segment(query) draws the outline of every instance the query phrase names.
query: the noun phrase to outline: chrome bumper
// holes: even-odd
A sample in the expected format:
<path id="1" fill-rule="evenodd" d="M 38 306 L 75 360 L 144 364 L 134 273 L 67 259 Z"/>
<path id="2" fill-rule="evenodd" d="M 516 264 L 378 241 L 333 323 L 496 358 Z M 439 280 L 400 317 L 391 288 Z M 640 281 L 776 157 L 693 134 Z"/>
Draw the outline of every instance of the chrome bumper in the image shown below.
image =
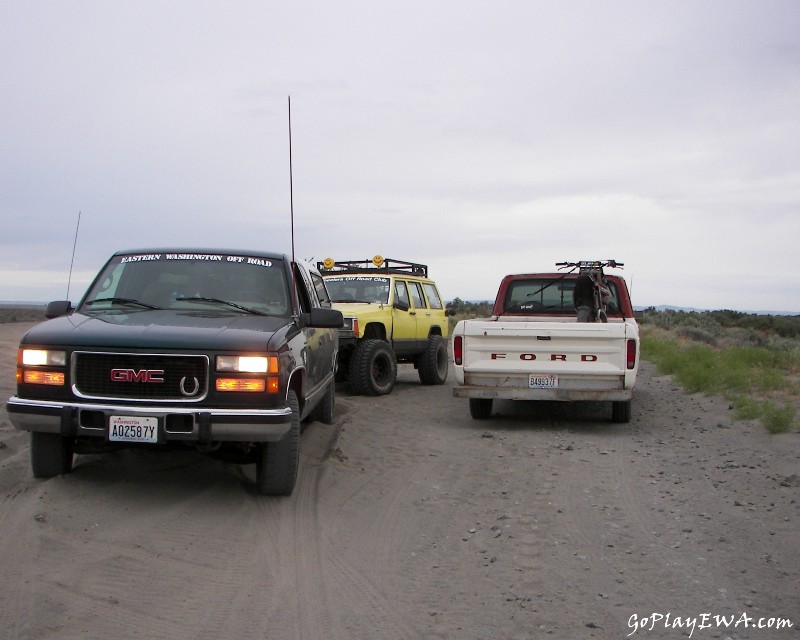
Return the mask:
<path id="1" fill-rule="evenodd" d="M 112 415 L 158 418 L 159 427 L 159 442 L 177 440 L 208 442 L 238 441 L 243 442 L 272 442 L 280 440 L 289 431 L 292 415 L 290 407 L 269 410 L 184 407 L 156 407 L 102 404 L 83 404 L 23 399 L 13 396 L 8 401 L 6 407 L 10 421 L 18 430 L 56 433 L 69 437 L 84 436 L 106 438 L 108 431 L 108 418 Z"/>

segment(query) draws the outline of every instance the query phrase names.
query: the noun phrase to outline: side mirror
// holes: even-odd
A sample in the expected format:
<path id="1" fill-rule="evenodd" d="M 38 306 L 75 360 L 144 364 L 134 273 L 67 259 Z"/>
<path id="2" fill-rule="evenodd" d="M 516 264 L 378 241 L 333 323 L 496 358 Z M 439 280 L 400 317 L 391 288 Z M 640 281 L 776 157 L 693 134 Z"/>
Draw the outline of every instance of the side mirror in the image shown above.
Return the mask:
<path id="1" fill-rule="evenodd" d="M 394 308 L 405 312 L 409 311 L 410 307 L 408 303 L 400 301 L 396 301 L 393 305 Z"/>
<path id="2" fill-rule="evenodd" d="M 343 316 L 340 310 L 325 308 L 312 308 L 310 313 L 306 314 L 302 314 L 303 322 L 306 326 L 317 328 L 341 328 L 344 324 Z"/>
<path id="3" fill-rule="evenodd" d="M 72 308 L 71 301 L 52 301 L 47 304 L 45 316 L 49 319 L 59 317 L 68 314 Z"/>
<path id="4" fill-rule="evenodd" d="M 454 316 L 456 315 L 456 311 L 455 309 L 451 307 L 447 307 L 445 310 L 445 315 L 448 316 Z"/>

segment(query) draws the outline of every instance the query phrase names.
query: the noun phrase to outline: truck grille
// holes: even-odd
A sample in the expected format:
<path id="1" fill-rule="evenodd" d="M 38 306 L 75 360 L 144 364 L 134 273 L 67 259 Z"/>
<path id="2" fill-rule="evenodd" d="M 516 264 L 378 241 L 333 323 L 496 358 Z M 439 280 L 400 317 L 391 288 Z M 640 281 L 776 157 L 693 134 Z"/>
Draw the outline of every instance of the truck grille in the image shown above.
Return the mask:
<path id="1" fill-rule="evenodd" d="M 206 396 L 208 384 L 208 358 L 204 356 L 179 356 L 159 354 L 101 353 L 75 352 L 73 356 L 73 385 L 75 393 L 81 397 L 99 399 L 117 399 L 150 401 L 154 400 L 192 402 L 200 401 Z"/>

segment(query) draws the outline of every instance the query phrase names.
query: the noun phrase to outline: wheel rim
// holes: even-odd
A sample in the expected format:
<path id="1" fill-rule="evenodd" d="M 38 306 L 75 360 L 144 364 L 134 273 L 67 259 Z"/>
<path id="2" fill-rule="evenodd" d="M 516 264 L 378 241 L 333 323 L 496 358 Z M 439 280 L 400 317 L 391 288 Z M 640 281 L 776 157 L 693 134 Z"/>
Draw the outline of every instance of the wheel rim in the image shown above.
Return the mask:
<path id="1" fill-rule="evenodd" d="M 371 370 L 371 374 L 374 381 L 380 385 L 385 385 L 389 378 L 390 367 L 388 359 L 384 355 L 380 355 L 373 360 Z"/>

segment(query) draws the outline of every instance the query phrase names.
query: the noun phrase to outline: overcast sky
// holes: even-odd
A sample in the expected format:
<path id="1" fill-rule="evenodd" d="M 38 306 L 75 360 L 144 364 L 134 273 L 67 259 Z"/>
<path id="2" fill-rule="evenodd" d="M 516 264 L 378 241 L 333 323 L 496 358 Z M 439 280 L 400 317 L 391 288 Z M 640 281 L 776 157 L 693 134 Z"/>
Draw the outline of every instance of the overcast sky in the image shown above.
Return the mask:
<path id="1" fill-rule="evenodd" d="M 492 299 L 504 274 L 552 270 L 556 261 L 613 258 L 623 263 L 636 306 L 668 304 L 703 309 L 800 311 L 800 176 L 800 4 L 796 0 L 644 1 L 435 0 L 295 2 L 259 1 L 0 0 L 0 301 L 64 299 L 79 212 L 81 217 L 69 298 L 77 300 L 98 268 L 117 249 L 174 246 L 291 251 L 287 98 L 291 95 L 295 247 L 299 258 L 365 259 L 374 255 L 427 263 L 445 298 Z"/>

